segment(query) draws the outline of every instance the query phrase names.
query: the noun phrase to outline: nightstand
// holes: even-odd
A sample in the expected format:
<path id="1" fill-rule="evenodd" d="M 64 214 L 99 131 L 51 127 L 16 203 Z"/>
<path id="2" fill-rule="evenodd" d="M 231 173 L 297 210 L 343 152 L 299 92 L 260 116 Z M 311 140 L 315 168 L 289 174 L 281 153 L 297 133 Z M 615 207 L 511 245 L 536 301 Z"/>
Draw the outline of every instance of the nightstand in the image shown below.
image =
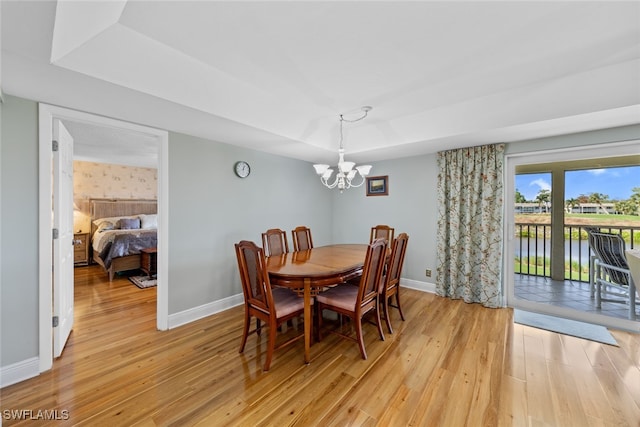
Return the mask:
<path id="1" fill-rule="evenodd" d="M 88 265 L 89 261 L 89 254 L 88 233 L 75 233 L 74 236 L 74 242 L 73 240 L 74 248 L 74 265 L 77 266 L 84 265 Z"/>
<path id="2" fill-rule="evenodd" d="M 157 248 L 150 248 L 146 249 L 141 249 L 141 258 L 140 262 L 141 264 L 140 269 L 147 274 L 150 278 L 157 273 Z"/>

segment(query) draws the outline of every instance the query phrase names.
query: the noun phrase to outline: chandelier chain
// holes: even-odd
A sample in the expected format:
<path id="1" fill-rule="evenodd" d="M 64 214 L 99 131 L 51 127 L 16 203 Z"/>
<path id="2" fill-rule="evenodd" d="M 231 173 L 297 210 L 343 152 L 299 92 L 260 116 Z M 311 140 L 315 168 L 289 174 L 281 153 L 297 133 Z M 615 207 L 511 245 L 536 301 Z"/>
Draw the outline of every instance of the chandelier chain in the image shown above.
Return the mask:
<path id="1" fill-rule="evenodd" d="M 371 107 L 362 107 L 362 111 L 364 111 L 364 114 L 360 117 L 356 119 L 350 120 L 345 119 L 343 114 L 340 114 L 340 134 L 339 147 L 340 149 L 344 149 L 343 144 L 343 122 L 352 123 L 354 123 L 362 120 L 367 117 L 369 111 L 370 111 Z"/>
<path id="2" fill-rule="evenodd" d="M 365 113 L 359 117 L 352 120 L 345 119 L 343 114 L 339 115 L 340 122 L 339 157 L 337 168 L 337 173 L 333 182 L 329 182 L 334 170 L 326 164 L 313 164 L 314 168 L 324 186 L 330 189 L 337 188 L 342 192 L 346 189 L 354 187 L 360 187 L 365 183 L 366 177 L 369 173 L 371 169 L 371 165 L 364 165 L 356 166 L 354 162 L 345 161 L 344 156 L 344 145 L 343 122 L 353 123 L 364 119 L 368 114 L 372 107 L 368 106 L 364 106 L 361 110 Z M 360 181 L 358 184 L 355 180 L 356 176 L 360 176 Z"/>

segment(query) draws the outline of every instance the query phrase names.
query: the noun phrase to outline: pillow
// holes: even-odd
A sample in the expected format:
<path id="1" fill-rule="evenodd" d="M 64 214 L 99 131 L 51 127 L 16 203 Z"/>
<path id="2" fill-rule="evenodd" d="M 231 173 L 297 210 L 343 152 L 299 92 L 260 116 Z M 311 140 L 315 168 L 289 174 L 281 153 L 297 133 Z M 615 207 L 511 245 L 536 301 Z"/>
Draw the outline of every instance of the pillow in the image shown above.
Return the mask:
<path id="1" fill-rule="evenodd" d="M 114 225 L 112 222 L 108 221 L 102 221 L 98 226 L 96 232 L 100 233 L 101 232 L 109 230 L 113 230 L 115 226 Z"/>
<path id="2" fill-rule="evenodd" d="M 98 227 L 103 223 L 107 222 L 112 224 L 115 225 L 115 222 L 120 218 L 101 218 L 94 220 L 92 223 Z"/>
<path id="3" fill-rule="evenodd" d="M 122 218 L 118 220 L 116 224 L 116 228 L 121 229 L 140 229 L 140 219 L 138 218 Z"/>
<path id="4" fill-rule="evenodd" d="M 143 214 L 139 215 L 139 216 L 141 223 L 141 228 L 144 229 L 157 229 L 157 214 L 152 214 L 148 215 Z"/>
<path id="5" fill-rule="evenodd" d="M 106 217 L 97 219 L 93 221 L 93 224 L 97 226 L 104 222 L 109 222 L 113 224 L 115 226 L 117 223 L 117 221 L 123 218 L 136 218 L 136 216 L 119 216 L 117 217 Z"/>

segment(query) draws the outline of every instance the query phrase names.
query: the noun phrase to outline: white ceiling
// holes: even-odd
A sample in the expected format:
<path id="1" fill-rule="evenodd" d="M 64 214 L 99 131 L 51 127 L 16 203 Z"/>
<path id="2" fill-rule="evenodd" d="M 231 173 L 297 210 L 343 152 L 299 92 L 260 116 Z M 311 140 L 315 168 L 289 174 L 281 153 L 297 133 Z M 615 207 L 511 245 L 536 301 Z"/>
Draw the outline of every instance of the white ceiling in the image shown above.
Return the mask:
<path id="1" fill-rule="evenodd" d="M 347 119 L 357 117 L 361 106 L 374 106 L 366 120 L 345 126 L 346 158 L 359 162 L 409 156 L 482 143 L 514 141 L 640 123 L 640 2 L 405 2 L 355 1 L 295 2 L 147 1 L 19 2 L 2 0 L 2 88 L 6 93 L 308 161 L 336 162 L 340 113 Z M 80 150 L 99 157 L 100 147 L 109 147 L 106 152 L 121 155 L 137 143 L 109 129 L 107 143 L 102 132 L 70 124 Z"/>

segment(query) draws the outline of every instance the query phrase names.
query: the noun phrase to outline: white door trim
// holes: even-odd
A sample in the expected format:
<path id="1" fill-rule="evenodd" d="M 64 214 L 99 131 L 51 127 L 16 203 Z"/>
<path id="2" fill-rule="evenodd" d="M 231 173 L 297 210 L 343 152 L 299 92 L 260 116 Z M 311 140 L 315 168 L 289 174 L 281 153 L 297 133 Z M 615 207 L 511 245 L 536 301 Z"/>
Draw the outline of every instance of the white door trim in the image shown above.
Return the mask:
<path id="1" fill-rule="evenodd" d="M 157 296 L 157 329 L 162 330 L 168 329 L 168 188 L 168 135 L 167 131 L 55 106 L 39 103 L 39 254 L 38 263 L 39 275 L 39 372 L 51 369 L 53 361 L 52 324 L 52 231 L 51 209 L 52 191 L 52 153 L 51 149 L 53 118 L 79 121 L 98 125 L 115 127 L 144 133 L 157 137 L 159 142 L 158 181 L 158 273 Z"/>

